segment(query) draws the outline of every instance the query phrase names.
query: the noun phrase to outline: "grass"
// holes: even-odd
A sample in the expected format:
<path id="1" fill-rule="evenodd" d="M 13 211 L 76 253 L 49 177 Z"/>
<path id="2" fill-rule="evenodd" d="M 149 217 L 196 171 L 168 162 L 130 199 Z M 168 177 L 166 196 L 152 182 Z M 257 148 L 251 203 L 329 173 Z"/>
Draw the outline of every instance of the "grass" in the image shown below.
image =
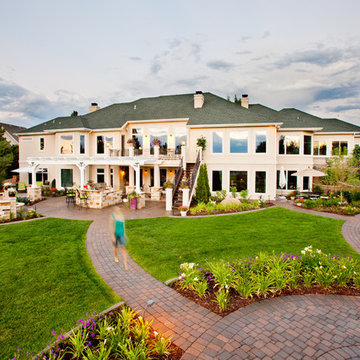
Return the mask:
<path id="1" fill-rule="evenodd" d="M 207 260 L 220 259 L 227 260 L 256 255 L 260 252 L 267 252 L 286 253 L 293 252 L 299 255 L 301 250 L 306 246 L 310 245 L 330 254 L 341 254 L 355 257 L 359 257 L 358 253 L 354 251 L 342 236 L 341 228 L 344 221 L 313 215 L 301 213 L 281 208 L 275 207 L 266 210 L 244 214 L 214 217 L 185 219 L 177 218 L 162 218 L 127 220 L 126 225 L 127 234 L 130 240 L 127 246 L 130 254 L 136 262 L 161 282 L 179 275 L 179 264 L 186 262 L 195 262 L 205 266 Z"/>
<path id="2" fill-rule="evenodd" d="M 43 349 L 49 341 L 55 339 L 51 334 L 52 329 L 58 331 L 62 329 L 68 330 L 74 326 L 75 322 L 87 312 L 99 312 L 121 300 L 103 281 L 96 272 L 87 253 L 85 243 L 86 233 L 91 221 L 82 221 L 48 218 L 30 222 L 0 226 L 0 339 L 0 359 L 6 359 L 13 355 L 19 346 L 25 351 L 37 352 Z"/>

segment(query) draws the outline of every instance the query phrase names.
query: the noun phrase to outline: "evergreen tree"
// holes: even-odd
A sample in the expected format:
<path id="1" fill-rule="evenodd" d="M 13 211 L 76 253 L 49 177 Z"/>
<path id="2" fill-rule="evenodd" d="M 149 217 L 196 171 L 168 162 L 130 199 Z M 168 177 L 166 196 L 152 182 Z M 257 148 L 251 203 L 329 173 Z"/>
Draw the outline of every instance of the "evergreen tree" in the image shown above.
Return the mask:
<path id="1" fill-rule="evenodd" d="M 78 112 L 74 110 L 71 115 L 71 117 L 77 117 L 78 116 Z"/>
<path id="2" fill-rule="evenodd" d="M 0 128 L 0 183 L 4 180 L 8 178 L 9 170 L 10 170 L 14 160 L 14 155 L 12 150 L 12 146 L 9 143 L 3 136 L 4 130 Z"/>
<path id="3" fill-rule="evenodd" d="M 196 201 L 199 203 L 208 203 L 210 196 L 211 196 L 209 184 L 206 164 L 202 164 L 200 167 L 196 188 Z"/>

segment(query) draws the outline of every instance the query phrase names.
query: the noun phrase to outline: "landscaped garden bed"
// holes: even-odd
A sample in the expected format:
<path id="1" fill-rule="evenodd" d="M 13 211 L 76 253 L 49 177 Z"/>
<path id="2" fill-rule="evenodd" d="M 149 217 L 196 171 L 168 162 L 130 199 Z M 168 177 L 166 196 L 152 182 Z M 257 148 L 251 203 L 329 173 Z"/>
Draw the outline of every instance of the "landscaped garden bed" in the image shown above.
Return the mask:
<path id="1" fill-rule="evenodd" d="M 17 215 L 15 216 L 11 213 L 9 219 L 0 219 L 0 224 L 14 222 L 33 219 L 44 217 L 41 214 L 36 212 L 36 210 L 32 209 L 27 210 L 29 211 L 18 211 Z"/>
<path id="2" fill-rule="evenodd" d="M 329 256 L 310 246 L 301 251 L 301 257 L 294 254 L 271 255 L 261 254 L 252 258 L 247 258 L 231 262 L 209 262 L 205 268 L 198 267 L 195 263 L 184 263 L 180 266 L 181 272 L 180 279 L 173 284 L 173 288 L 183 295 L 199 304 L 220 315 L 224 316 L 246 305 L 272 297 L 292 295 L 311 294 L 335 294 L 360 296 L 360 261 L 350 257 L 340 256 Z"/>
<path id="3" fill-rule="evenodd" d="M 135 312 L 125 305 L 108 313 L 89 316 L 87 318 L 78 320 L 78 326 L 68 334 L 62 334 L 52 330 L 52 335 L 57 340 L 45 350 L 36 356 L 36 359 L 59 359 L 63 360 L 80 359 L 111 359 L 115 360 L 120 359 L 140 360 L 151 359 L 163 359 L 176 360 L 181 358 L 184 351 L 172 343 L 171 340 L 166 338 L 151 328 L 152 322 L 145 321 L 139 313 Z M 19 349 L 14 359 L 32 359 L 31 353 L 22 353 Z"/>

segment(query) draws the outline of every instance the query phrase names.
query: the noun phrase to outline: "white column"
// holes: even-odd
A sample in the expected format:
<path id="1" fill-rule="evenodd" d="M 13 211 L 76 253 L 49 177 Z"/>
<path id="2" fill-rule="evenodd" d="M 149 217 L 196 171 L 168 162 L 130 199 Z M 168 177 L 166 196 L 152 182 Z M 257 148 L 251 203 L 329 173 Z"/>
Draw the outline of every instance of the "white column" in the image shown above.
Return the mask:
<path id="1" fill-rule="evenodd" d="M 185 188 L 181 190 L 183 191 L 182 201 L 182 206 L 189 206 L 189 196 L 190 190 L 189 188 Z"/>
<path id="2" fill-rule="evenodd" d="M 139 193 L 140 193 L 141 189 L 140 191 L 140 165 L 138 164 L 133 168 L 135 169 L 136 177 L 136 192 Z"/>
<path id="3" fill-rule="evenodd" d="M 172 209 L 172 195 L 173 189 L 171 188 L 166 188 L 166 211 L 171 211 Z"/>
<path id="4" fill-rule="evenodd" d="M 85 170 L 87 166 L 87 165 L 82 162 L 79 162 L 81 163 L 76 164 L 80 171 L 80 187 L 83 191 L 84 188 L 85 182 Z"/>
<path id="5" fill-rule="evenodd" d="M 130 146 L 129 149 L 129 157 L 134 157 L 134 146 Z"/>
<path id="6" fill-rule="evenodd" d="M 31 163 L 32 181 L 31 187 L 33 188 L 37 188 L 36 179 L 36 169 L 38 165 L 32 164 Z"/>
<path id="7" fill-rule="evenodd" d="M 185 145 L 182 145 L 181 148 L 181 156 L 183 160 L 183 168 L 185 171 L 186 167 L 186 149 Z"/>
<path id="8" fill-rule="evenodd" d="M 154 145 L 154 155 L 155 157 L 159 157 L 160 146 L 158 145 Z"/>
<path id="9" fill-rule="evenodd" d="M 134 187 L 134 170 L 132 166 L 129 166 L 129 185 L 130 187 Z"/>
<path id="10" fill-rule="evenodd" d="M 159 166 L 160 165 L 156 164 L 154 166 L 154 187 L 160 187 L 160 171 Z"/>

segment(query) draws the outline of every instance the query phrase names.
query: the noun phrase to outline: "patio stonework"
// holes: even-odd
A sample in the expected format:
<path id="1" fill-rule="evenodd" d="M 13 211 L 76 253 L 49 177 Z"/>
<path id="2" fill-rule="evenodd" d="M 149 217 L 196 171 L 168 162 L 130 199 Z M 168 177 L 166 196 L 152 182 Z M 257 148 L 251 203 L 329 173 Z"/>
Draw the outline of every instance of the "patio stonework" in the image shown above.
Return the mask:
<path id="1" fill-rule="evenodd" d="M 110 235 L 108 229 L 108 218 L 112 208 L 102 210 L 66 208 L 64 199 L 55 199 L 58 203 L 51 203 L 53 199 L 39 204 L 38 211 L 45 215 L 81 219 L 93 219 L 87 234 L 87 249 L 95 267 L 104 280 L 116 292 L 133 308 L 138 310 L 148 320 L 154 320 L 153 327 L 166 336 L 171 336 L 174 342 L 186 351 L 181 359 L 339 359 L 360 358 L 360 297 L 329 295 L 311 295 L 280 297 L 263 301 L 240 309 L 223 318 L 183 297 L 151 276 L 131 259 L 129 259 L 129 270 L 125 271 L 121 263 L 114 263 Z M 164 216 L 165 212 L 165 204 L 160 202 L 147 202 L 147 209 L 132 211 L 125 209 L 125 218 Z M 359 216 L 347 220 L 343 227 L 344 237 L 355 247 L 359 245 L 360 233 Z M 146 304 L 151 299 L 155 304 L 147 309 Z M 284 202 L 281 206 L 290 208 L 289 202 Z M 295 206 L 293 210 L 302 210 Z M 339 218 L 331 214 L 324 215 Z"/>

